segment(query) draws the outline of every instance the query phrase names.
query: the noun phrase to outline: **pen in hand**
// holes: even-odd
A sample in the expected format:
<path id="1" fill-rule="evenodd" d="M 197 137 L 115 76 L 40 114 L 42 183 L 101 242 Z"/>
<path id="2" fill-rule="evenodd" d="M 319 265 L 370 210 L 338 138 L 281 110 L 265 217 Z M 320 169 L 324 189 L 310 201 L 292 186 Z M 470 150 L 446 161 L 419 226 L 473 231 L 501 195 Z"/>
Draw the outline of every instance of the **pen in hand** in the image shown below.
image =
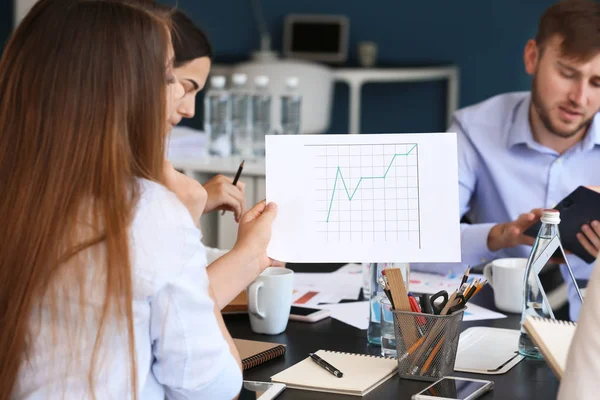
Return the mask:
<path id="1" fill-rule="evenodd" d="M 343 373 L 333 366 L 315 354 L 313 353 L 309 353 L 310 358 L 314 361 L 320 366 L 335 376 L 339 378 L 343 378 Z"/>
<path id="2" fill-rule="evenodd" d="M 232 183 L 235 187 L 239 179 L 244 166 L 245 160 L 243 160 L 239 166 L 238 170 L 237 170 L 236 174 Z M 223 210 L 221 214 L 222 215 L 226 214 L 225 213 L 225 210 Z"/>

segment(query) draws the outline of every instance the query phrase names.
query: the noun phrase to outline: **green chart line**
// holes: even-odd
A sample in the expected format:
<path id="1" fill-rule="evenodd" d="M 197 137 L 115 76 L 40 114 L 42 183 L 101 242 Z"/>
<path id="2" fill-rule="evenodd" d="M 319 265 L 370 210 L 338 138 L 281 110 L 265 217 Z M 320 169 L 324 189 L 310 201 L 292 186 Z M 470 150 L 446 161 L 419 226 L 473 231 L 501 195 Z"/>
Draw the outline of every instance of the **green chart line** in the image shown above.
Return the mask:
<path id="1" fill-rule="evenodd" d="M 407 153 L 401 154 L 394 154 L 383 176 L 379 176 L 361 177 L 358 182 L 351 195 L 350 194 L 339 166 L 337 167 L 336 176 L 334 181 L 334 185 L 332 194 L 328 210 L 326 221 L 328 224 L 329 220 L 333 202 L 335 196 L 338 177 L 339 176 L 342 182 L 349 201 L 353 199 L 362 181 L 368 179 L 385 179 L 394 161 L 397 156 L 407 156 L 417 147 L 416 143 Z"/>

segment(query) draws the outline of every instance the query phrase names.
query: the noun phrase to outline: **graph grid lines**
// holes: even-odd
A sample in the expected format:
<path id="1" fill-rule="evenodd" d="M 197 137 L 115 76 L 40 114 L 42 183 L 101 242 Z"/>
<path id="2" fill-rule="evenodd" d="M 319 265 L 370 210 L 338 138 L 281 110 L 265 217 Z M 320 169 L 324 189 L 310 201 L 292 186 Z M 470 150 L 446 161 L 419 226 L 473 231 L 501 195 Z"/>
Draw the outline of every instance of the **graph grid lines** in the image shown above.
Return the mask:
<path id="1" fill-rule="evenodd" d="M 383 241 L 410 242 L 421 248 L 418 155 L 418 145 L 414 143 L 393 143 L 391 144 L 342 144 L 306 145 L 314 150 L 316 174 L 316 190 L 317 232 L 325 241 L 376 242 Z"/>

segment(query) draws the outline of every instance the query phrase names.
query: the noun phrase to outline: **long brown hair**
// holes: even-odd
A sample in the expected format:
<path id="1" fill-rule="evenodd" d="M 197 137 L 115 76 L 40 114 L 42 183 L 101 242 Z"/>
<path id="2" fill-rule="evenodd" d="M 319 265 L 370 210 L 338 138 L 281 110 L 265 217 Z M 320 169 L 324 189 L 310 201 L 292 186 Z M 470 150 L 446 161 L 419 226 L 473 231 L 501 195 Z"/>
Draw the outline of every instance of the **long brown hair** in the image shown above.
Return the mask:
<path id="1" fill-rule="evenodd" d="M 99 308 L 88 380 L 90 391 L 94 393 L 95 367 L 105 325 L 114 319 L 127 329 L 132 393 L 136 398 L 137 386 L 133 329 L 133 285 L 128 233 L 139 192 L 137 177 L 158 181 L 161 175 L 166 127 L 166 63 L 169 45 L 169 23 L 159 15 L 130 4 L 99 0 L 40 0 L 12 34 L 0 61 L 0 266 L 0 400 L 8 400 L 15 389 L 20 370 L 36 340 L 31 331 L 31 317 L 43 308 L 50 311 L 53 332 L 59 336 L 64 328 L 60 312 L 64 299 L 61 290 L 76 290 L 82 310 L 91 278 L 102 294 Z M 102 249 L 95 261 L 100 264 L 100 275 L 91 272 L 88 258 L 76 256 L 98 247 Z M 67 275 L 64 267 L 77 260 Z"/>

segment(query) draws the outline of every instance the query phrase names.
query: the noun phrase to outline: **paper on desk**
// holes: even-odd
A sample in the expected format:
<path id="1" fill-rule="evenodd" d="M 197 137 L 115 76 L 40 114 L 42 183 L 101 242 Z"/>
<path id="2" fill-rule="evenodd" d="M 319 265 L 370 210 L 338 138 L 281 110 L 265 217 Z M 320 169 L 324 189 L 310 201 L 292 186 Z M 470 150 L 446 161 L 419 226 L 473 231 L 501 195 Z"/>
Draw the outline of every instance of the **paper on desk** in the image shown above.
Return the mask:
<path id="1" fill-rule="evenodd" d="M 363 301 L 359 302 L 353 302 L 337 304 L 329 304 L 321 307 L 330 310 L 332 317 L 342 322 L 363 330 L 368 329 L 369 319 L 369 308 L 368 301 Z"/>
<path id="2" fill-rule="evenodd" d="M 359 302 L 352 302 L 336 304 L 327 304 L 315 306 L 311 308 L 326 309 L 331 311 L 331 317 L 362 330 L 368 329 L 369 319 L 369 308 L 368 301 L 361 301 Z"/>
<path id="3" fill-rule="evenodd" d="M 278 212 L 268 250 L 269 257 L 289 262 L 460 262 L 460 234 L 459 221 L 456 135 L 452 133 L 436 134 L 330 135 L 270 135 L 266 137 L 266 198 L 278 204 Z"/>
<path id="4" fill-rule="evenodd" d="M 294 278 L 294 292 L 293 301 L 294 305 L 316 305 L 320 303 L 337 303 L 343 299 L 354 300 L 358 300 L 362 284 L 362 275 L 358 274 L 332 273 L 295 273 Z"/>
<path id="5" fill-rule="evenodd" d="M 410 275 L 409 290 L 414 293 L 420 293 L 435 294 L 441 290 L 445 290 L 451 293 L 459 288 L 462 280 L 462 275 L 444 275 L 414 271 L 410 270 Z M 471 282 L 476 279 L 485 279 L 483 275 L 475 274 L 470 274 L 467 282 Z"/>
<path id="6" fill-rule="evenodd" d="M 363 266 L 360 264 L 349 263 L 341 267 L 337 270 L 331 273 L 335 274 L 362 274 L 363 272 Z"/>
<path id="7" fill-rule="evenodd" d="M 369 312 L 368 301 L 362 301 L 360 302 L 354 302 L 335 304 L 324 304 L 312 306 L 312 308 L 327 309 L 331 311 L 331 317 L 355 327 L 359 329 L 367 329 L 369 321 Z M 463 317 L 463 321 L 474 321 L 490 319 L 497 319 L 506 318 L 506 315 L 492 311 L 477 305 L 468 303 L 467 308 Z"/>
<path id="8" fill-rule="evenodd" d="M 473 321 L 493 319 L 499 319 L 506 318 L 506 315 L 493 311 L 487 309 L 483 307 L 473 304 L 469 302 L 467 305 L 467 309 L 464 314 L 463 321 Z"/>
<path id="9" fill-rule="evenodd" d="M 296 286 L 293 291 L 292 300 L 293 306 L 299 306 L 312 307 L 314 308 L 320 304 L 327 303 L 339 303 L 342 299 L 338 296 L 333 293 L 329 293 L 326 291 L 314 290 L 316 289 L 310 287 L 306 287 Z"/>

